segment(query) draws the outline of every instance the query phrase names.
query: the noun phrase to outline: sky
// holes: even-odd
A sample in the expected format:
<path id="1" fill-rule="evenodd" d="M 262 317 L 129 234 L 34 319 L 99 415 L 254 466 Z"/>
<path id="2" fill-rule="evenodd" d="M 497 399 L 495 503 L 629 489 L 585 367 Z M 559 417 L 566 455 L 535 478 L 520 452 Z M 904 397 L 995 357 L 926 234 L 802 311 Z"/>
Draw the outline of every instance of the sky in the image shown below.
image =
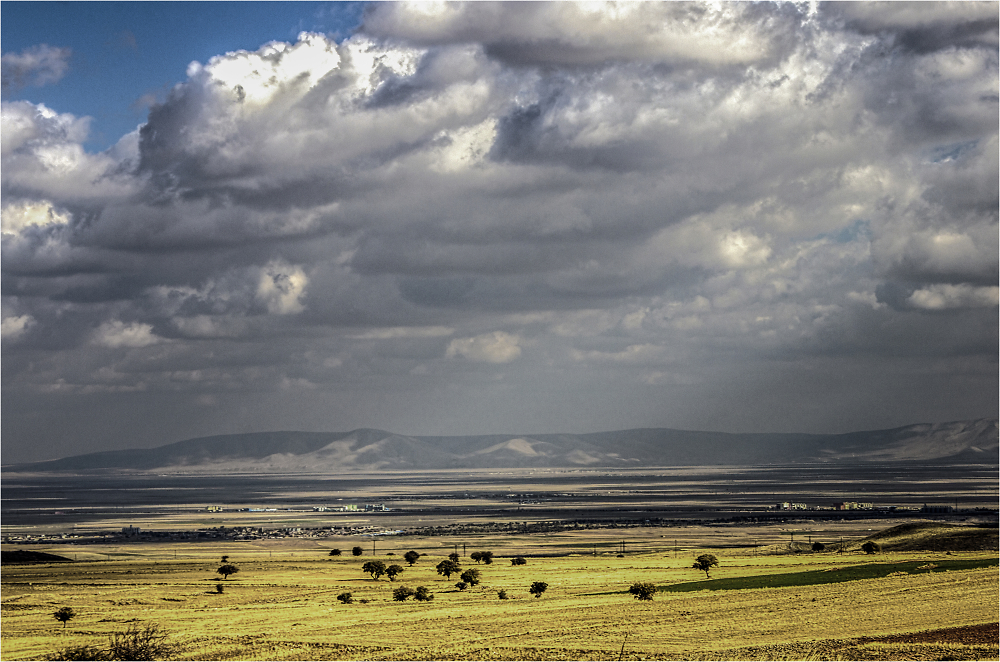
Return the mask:
<path id="1" fill-rule="evenodd" d="M 197 436 L 272 430 L 344 431 L 368 426 L 411 435 L 522 434 L 662 427 L 739 432 L 839 432 L 998 416 L 998 3 L 914 3 L 34 3 L 2 2 L 2 459 L 5 464 L 104 450 L 154 446 Z"/>

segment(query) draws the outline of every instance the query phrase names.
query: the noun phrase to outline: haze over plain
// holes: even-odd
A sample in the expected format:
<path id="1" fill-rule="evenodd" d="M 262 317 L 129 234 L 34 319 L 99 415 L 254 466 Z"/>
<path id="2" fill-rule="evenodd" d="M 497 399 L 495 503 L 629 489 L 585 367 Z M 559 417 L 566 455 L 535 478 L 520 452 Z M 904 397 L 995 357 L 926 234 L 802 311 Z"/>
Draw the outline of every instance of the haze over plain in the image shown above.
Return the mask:
<path id="1" fill-rule="evenodd" d="M 3 463 L 152 445 L 203 435 L 288 429 L 327 431 L 377 427 L 408 435 L 574 432 L 653 427 L 740 432 L 840 432 L 997 416 L 998 3 L 706 4 L 442 4 L 304 5 L 303 16 L 272 27 L 277 42 L 228 45 L 176 72 L 175 85 L 138 81 L 132 99 L 149 108 L 144 123 L 101 152 L 87 135 L 103 118 L 40 103 L 37 96 L 82 77 L 111 36 L 98 33 L 76 45 L 54 43 L 28 3 L 3 3 L 3 31 L 19 31 L 24 46 L 3 54 L 2 226 Z M 100 74 L 110 84 L 133 53 L 194 47 L 153 40 L 157 25 L 137 2 L 116 25 L 132 39 Z M 328 27 L 337 11 L 360 22 L 352 32 Z M 248 33 L 237 15 L 219 33 Z M 177 2 L 174 12 L 209 11 Z"/>

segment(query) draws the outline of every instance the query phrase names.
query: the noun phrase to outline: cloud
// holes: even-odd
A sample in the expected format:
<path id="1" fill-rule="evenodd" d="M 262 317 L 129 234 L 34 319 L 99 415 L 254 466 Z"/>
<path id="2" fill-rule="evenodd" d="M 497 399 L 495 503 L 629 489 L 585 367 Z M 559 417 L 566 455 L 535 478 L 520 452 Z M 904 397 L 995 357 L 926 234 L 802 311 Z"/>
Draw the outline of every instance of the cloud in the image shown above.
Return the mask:
<path id="1" fill-rule="evenodd" d="M 452 340 L 449 344 L 446 353 L 446 358 L 453 358 L 462 357 L 472 361 L 494 363 L 508 363 L 520 357 L 521 353 L 521 339 L 515 335 L 500 331 L 491 332 L 473 337 Z"/>
<path id="2" fill-rule="evenodd" d="M 957 285 L 935 284 L 925 288 L 916 290 L 907 300 L 912 307 L 928 310 L 940 310 L 952 308 L 991 308 L 997 306 L 1000 295 L 1000 288 L 995 286 L 985 287 L 977 287 L 966 284 Z"/>
<path id="3" fill-rule="evenodd" d="M 0 336 L 7 341 L 15 341 L 22 337 L 26 332 L 35 322 L 34 318 L 29 315 L 4 317 L 0 323 Z"/>
<path id="4" fill-rule="evenodd" d="M 100 345 L 111 348 L 140 348 L 161 342 L 162 339 L 153 333 L 151 324 L 131 323 L 127 324 L 119 320 L 115 320 L 102 324 L 93 335 L 93 342 Z"/>
<path id="5" fill-rule="evenodd" d="M 4 53 L 0 59 L 2 85 L 5 92 L 28 86 L 43 86 L 59 82 L 69 69 L 69 61 L 72 49 L 55 47 L 43 44 L 26 48 L 18 53 Z"/>
<path id="6" fill-rule="evenodd" d="M 275 261 L 268 264 L 261 272 L 257 290 L 257 298 L 265 303 L 269 313 L 281 315 L 300 313 L 306 308 L 301 300 L 305 295 L 309 280 L 302 268 L 298 266 L 284 264 Z"/>

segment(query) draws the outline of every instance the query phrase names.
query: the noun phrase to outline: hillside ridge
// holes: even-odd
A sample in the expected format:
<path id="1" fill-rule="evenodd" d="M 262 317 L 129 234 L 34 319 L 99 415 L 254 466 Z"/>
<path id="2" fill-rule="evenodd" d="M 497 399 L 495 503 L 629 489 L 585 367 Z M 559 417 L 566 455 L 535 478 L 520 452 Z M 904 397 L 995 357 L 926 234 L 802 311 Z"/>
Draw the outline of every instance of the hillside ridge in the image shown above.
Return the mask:
<path id="1" fill-rule="evenodd" d="M 650 428 L 578 434 L 442 436 L 409 436 L 365 427 L 345 432 L 303 432 L 283 431 L 218 435 L 189 439 L 153 448 L 106 451 L 41 462 L 4 466 L 3 471 L 97 471 L 112 470 L 193 473 L 314 473 L 367 470 L 500 469 L 730 465 L 821 463 L 885 463 L 943 461 L 951 463 L 998 463 L 998 426 L 995 418 L 943 423 L 910 425 L 892 429 L 833 434 L 779 433 L 731 433 Z"/>

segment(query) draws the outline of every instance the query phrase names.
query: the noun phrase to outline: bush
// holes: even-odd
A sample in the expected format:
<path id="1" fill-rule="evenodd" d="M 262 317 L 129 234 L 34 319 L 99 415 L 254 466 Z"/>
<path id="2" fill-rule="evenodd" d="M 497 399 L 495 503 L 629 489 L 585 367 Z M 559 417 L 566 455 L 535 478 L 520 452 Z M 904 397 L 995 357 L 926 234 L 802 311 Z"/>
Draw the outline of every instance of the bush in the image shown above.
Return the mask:
<path id="1" fill-rule="evenodd" d="M 95 646 L 85 645 L 79 646 L 69 647 L 48 656 L 45 660 L 86 661 L 98 661 L 109 660 L 108 654 L 105 650 Z"/>
<path id="2" fill-rule="evenodd" d="M 429 601 L 433 600 L 433 595 L 427 588 L 423 586 L 417 587 L 414 598 L 418 601 Z"/>
<path id="3" fill-rule="evenodd" d="M 627 590 L 638 600 L 652 600 L 657 590 L 655 584 L 649 583 L 636 582 Z"/>
<path id="4" fill-rule="evenodd" d="M 360 556 L 363 554 L 363 550 L 361 546 L 356 546 L 352 548 L 352 555 L 355 556 Z"/>
<path id="5" fill-rule="evenodd" d="M 329 556 L 339 556 L 342 554 L 342 550 L 338 548 L 334 548 L 329 552 Z"/>
<path id="6" fill-rule="evenodd" d="M 403 557 L 406 562 L 411 566 L 421 557 L 420 553 L 411 550 L 405 553 Z"/>
<path id="7" fill-rule="evenodd" d="M 462 573 L 460 577 L 462 581 L 467 583 L 471 586 L 477 586 L 480 582 L 480 572 L 476 569 L 469 569 Z"/>
<path id="8" fill-rule="evenodd" d="M 502 589 L 500 589 L 497 593 L 497 595 L 500 600 L 504 600 L 508 599 L 508 596 L 506 590 Z"/>
<path id="9" fill-rule="evenodd" d="M 463 591 L 467 589 L 469 585 L 464 581 L 460 581 L 455 584 L 455 586 L 461 591 Z"/>
<path id="10" fill-rule="evenodd" d="M 460 558 L 459 554 L 457 552 L 453 552 L 448 555 L 449 559 L 454 562 L 458 563 L 458 562 Z"/>
<path id="11" fill-rule="evenodd" d="M 108 658 L 112 660 L 131 660 L 136 661 L 161 660 L 171 655 L 176 648 L 166 642 L 167 635 L 157 624 L 151 623 L 144 626 L 136 624 L 130 625 L 126 631 L 112 633 L 109 638 Z"/>
<path id="12" fill-rule="evenodd" d="M 519 556 L 512 559 L 511 560 L 511 564 L 515 566 L 524 565 L 528 564 L 527 563 L 526 559 L 520 556 Z"/>
<path id="13" fill-rule="evenodd" d="M 861 548 L 864 552 L 869 555 L 875 554 L 880 551 L 880 547 L 876 542 L 868 541 L 861 545 Z"/>
<path id="14" fill-rule="evenodd" d="M 401 586 L 393 590 L 393 600 L 402 602 L 413 596 L 416 592 L 408 587 L 404 586 Z"/>
<path id="15" fill-rule="evenodd" d="M 541 597 L 541 596 L 547 589 L 548 585 L 544 582 L 537 581 L 532 583 L 529 589 L 529 593 L 533 594 L 537 598 Z"/>
<path id="16" fill-rule="evenodd" d="M 825 546 L 823 543 L 819 542 L 813 542 L 811 548 L 813 552 L 821 552 L 825 550 Z"/>
<path id="17" fill-rule="evenodd" d="M 348 592 L 338 594 L 337 598 L 341 603 L 346 604 L 352 604 L 354 600 L 353 599 L 352 593 Z"/>
<path id="18" fill-rule="evenodd" d="M 216 585 L 216 593 L 221 594 L 225 593 L 224 592 L 224 585 L 220 583 Z"/>

